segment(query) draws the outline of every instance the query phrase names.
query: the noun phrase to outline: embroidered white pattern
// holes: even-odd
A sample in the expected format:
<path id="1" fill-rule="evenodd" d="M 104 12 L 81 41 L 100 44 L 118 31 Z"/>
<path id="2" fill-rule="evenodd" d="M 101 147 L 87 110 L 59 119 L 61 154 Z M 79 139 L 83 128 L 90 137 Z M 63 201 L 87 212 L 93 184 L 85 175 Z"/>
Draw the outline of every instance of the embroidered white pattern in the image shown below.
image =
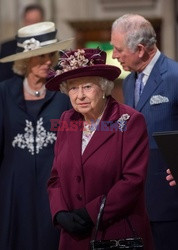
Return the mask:
<path id="1" fill-rule="evenodd" d="M 31 121 L 26 120 L 26 126 L 24 129 L 25 133 L 23 134 L 19 134 L 19 133 L 15 136 L 13 141 L 12 142 L 12 146 L 14 147 L 16 146 L 22 149 L 23 149 L 27 148 L 29 152 L 33 155 L 34 155 L 34 153 L 38 154 L 41 149 L 42 151 L 43 147 L 47 147 L 49 143 L 52 144 L 56 139 L 56 134 L 52 132 L 47 132 L 43 126 L 43 119 L 42 117 L 37 121 L 36 130 L 36 136 L 34 139 L 34 132 L 35 130 Z M 35 142 L 36 144 L 36 151 L 35 148 Z"/>

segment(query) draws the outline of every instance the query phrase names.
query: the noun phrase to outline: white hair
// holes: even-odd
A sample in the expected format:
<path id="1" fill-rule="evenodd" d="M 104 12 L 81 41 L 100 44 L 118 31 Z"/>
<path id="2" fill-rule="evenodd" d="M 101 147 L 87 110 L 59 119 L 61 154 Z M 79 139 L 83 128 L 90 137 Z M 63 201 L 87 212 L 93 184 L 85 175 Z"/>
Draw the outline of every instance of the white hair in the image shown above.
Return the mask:
<path id="1" fill-rule="evenodd" d="M 114 82 L 107 79 L 106 78 L 98 77 L 99 79 L 98 84 L 104 92 L 105 94 L 105 96 L 107 96 L 111 95 L 112 90 L 114 87 Z M 68 96 L 68 85 L 67 81 L 63 81 L 59 86 L 59 88 L 61 92 L 67 94 Z"/>
<path id="2" fill-rule="evenodd" d="M 119 18 L 114 21 L 112 25 L 112 31 L 114 31 L 124 33 L 125 37 L 125 41 L 128 48 L 134 52 L 139 44 L 143 44 L 145 47 L 150 48 L 156 44 L 156 34 L 154 29 L 151 23 L 146 19 L 142 16 L 135 14 L 125 14 Z"/>

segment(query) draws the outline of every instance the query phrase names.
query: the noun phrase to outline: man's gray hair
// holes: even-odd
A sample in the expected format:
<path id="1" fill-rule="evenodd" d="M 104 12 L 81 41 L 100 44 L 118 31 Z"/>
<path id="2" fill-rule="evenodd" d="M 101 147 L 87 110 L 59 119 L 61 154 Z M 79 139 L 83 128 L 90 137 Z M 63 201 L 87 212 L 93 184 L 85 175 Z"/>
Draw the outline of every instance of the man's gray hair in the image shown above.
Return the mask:
<path id="1" fill-rule="evenodd" d="M 119 18 L 114 21 L 112 25 L 112 31 L 120 32 L 118 33 L 123 33 L 125 36 L 125 42 L 129 49 L 133 51 L 135 51 L 139 43 L 140 44 L 141 44 L 148 48 L 150 48 L 156 44 L 156 34 L 154 29 L 151 23 L 146 19 L 142 16 L 135 14 L 125 14 Z"/>
<path id="2" fill-rule="evenodd" d="M 114 82 L 112 81 L 107 80 L 106 78 L 98 77 L 99 79 L 98 84 L 104 92 L 105 94 L 105 96 L 107 96 L 111 95 L 111 93 L 114 87 Z M 68 86 L 67 81 L 63 81 L 60 85 L 59 87 L 61 92 L 64 93 L 68 95 Z"/>

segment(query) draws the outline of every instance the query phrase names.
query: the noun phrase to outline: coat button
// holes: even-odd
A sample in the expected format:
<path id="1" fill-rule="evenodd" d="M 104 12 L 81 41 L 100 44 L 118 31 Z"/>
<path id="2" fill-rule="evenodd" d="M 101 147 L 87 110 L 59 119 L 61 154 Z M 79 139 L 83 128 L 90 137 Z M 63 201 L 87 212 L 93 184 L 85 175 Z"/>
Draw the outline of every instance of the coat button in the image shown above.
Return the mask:
<path id="1" fill-rule="evenodd" d="M 77 176 L 76 179 L 78 183 L 81 182 L 81 177 L 79 176 Z"/>
<path id="2" fill-rule="evenodd" d="M 82 196 L 79 194 L 76 195 L 77 199 L 81 201 L 82 200 Z"/>

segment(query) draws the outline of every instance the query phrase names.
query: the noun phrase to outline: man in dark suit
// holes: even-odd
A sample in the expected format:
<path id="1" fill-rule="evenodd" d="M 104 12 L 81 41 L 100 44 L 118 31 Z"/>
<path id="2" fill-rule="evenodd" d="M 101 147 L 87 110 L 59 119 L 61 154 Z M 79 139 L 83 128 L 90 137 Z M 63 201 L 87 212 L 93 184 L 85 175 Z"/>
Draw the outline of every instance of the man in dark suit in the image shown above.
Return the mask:
<path id="1" fill-rule="evenodd" d="M 44 10 L 40 5 L 36 4 L 31 4 L 25 7 L 22 15 L 23 25 L 24 26 L 39 22 L 43 21 L 45 16 Z M 16 40 L 14 37 L 14 39 L 7 41 L 1 44 L 0 49 L 0 58 L 2 58 L 15 53 L 17 47 Z M 12 62 L 8 63 L 0 63 L 0 81 L 2 81 L 11 78 L 14 74 L 12 70 Z"/>
<path id="2" fill-rule="evenodd" d="M 168 167 L 163 159 L 152 135 L 155 131 L 178 130 L 178 64 L 174 61 L 167 57 L 159 51 L 156 45 L 156 34 L 150 22 L 140 15 L 131 14 L 127 14 L 115 20 L 112 26 L 111 43 L 114 47 L 113 52 L 113 57 L 119 61 L 125 70 L 132 71 L 123 82 L 123 87 L 125 103 L 133 107 L 144 114 L 147 125 L 149 136 L 150 156 L 146 187 L 146 201 L 155 244 L 156 250 L 173 250 L 178 249 L 177 239 L 178 231 L 178 188 L 168 186 L 166 179 L 166 170 Z"/>

